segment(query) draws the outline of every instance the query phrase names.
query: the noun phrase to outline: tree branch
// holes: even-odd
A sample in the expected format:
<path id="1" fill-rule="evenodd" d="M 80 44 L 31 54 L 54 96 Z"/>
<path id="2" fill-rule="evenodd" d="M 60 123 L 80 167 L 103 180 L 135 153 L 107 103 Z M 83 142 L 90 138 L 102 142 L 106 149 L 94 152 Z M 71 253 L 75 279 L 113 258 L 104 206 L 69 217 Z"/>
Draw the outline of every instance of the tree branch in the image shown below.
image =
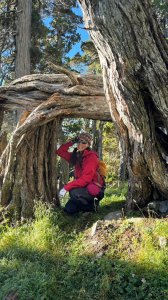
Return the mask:
<path id="1" fill-rule="evenodd" d="M 77 85 L 81 84 L 80 83 L 78 80 L 78 78 L 73 74 L 74 73 L 60 66 L 56 65 L 49 61 L 49 62 L 46 63 L 54 70 L 61 73 L 65 74 L 70 78 L 72 85 L 72 86 Z"/>

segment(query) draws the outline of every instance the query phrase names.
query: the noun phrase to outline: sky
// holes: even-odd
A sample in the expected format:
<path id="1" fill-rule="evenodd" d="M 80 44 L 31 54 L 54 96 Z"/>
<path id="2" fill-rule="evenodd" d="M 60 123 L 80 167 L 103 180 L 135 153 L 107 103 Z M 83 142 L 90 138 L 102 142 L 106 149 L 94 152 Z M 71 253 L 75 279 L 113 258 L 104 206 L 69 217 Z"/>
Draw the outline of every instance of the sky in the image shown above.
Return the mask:
<path id="1" fill-rule="evenodd" d="M 69 57 L 73 57 L 78 51 L 81 55 L 82 53 L 81 47 L 80 47 L 82 42 L 89 40 L 89 35 L 86 30 L 80 28 L 79 27 L 77 31 L 81 36 L 81 41 L 73 46 L 73 47 L 69 53 Z"/>
<path id="2" fill-rule="evenodd" d="M 74 56 L 78 51 L 81 55 L 82 53 L 81 49 L 80 47 L 82 42 L 86 41 L 90 39 L 88 32 L 84 29 L 80 29 L 85 26 L 83 25 L 85 24 L 81 24 L 80 28 L 77 29 L 77 34 L 78 32 L 81 36 L 81 41 L 73 46 L 72 50 L 69 53 L 69 57 L 70 57 Z M 79 6 L 78 8 L 74 8 L 73 11 L 78 15 L 82 16 L 82 12 Z"/>
<path id="3" fill-rule="evenodd" d="M 90 39 L 88 32 L 84 29 L 81 28 L 84 27 L 84 24 L 81 24 L 79 28 L 77 29 L 77 33 L 79 33 L 81 37 L 81 41 L 75 44 L 72 48 L 68 55 L 70 58 L 74 56 L 75 54 L 79 52 L 81 54 L 82 54 L 81 45 L 81 43 Z M 45 25 L 49 27 L 50 27 L 50 22 L 51 24 L 52 19 L 51 17 L 47 17 L 47 18 L 43 20 Z M 73 11 L 78 15 L 82 16 L 82 12 L 80 8 L 80 7 L 76 8 L 73 8 Z"/>

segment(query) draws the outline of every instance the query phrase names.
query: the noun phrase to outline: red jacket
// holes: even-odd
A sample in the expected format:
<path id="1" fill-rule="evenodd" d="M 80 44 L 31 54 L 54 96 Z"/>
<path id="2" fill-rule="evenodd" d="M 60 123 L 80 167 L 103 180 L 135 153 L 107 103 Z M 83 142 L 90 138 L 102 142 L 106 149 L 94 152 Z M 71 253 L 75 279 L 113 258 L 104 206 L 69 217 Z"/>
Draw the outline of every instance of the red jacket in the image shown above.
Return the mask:
<path id="1" fill-rule="evenodd" d="M 71 181 L 63 187 L 68 191 L 69 191 L 74 188 L 84 187 L 88 185 L 89 183 L 94 182 L 98 182 L 97 170 L 98 166 L 98 156 L 96 152 L 91 150 L 86 149 L 83 153 L 82 167 L 80 167 L 78 163 L 75 166 L 75 180 Z M 69 162 L 71 158 L 72 152 L 68 152 L 69 146 L 70 148 L 73 144 L 72 142 L 68 142 L 64 144 L 60 146 L 60 147 L 56 152 L 59 156 L 63 158 Z M 99 183 L 103 184 L 103 181 Z"/>

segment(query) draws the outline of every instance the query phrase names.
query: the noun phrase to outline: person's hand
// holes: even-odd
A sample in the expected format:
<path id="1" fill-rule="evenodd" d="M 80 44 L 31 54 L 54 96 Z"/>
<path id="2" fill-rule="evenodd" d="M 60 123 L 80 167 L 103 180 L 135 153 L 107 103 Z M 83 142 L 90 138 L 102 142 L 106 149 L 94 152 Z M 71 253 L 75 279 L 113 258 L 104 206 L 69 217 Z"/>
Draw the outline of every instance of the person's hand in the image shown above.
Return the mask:
<path id="1" fill-rule="evenodd" d="M 59 191 L 59 197 L 62 198 L 64 197 L 67 191 L 63 188 Z"/>

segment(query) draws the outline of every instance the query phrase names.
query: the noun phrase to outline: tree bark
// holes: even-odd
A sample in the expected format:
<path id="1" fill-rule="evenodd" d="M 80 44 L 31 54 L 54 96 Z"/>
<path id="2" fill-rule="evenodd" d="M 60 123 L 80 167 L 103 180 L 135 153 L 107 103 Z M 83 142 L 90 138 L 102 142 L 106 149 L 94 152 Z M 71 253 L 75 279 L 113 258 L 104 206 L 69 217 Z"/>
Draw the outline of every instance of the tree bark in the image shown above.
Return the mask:
<path id="1" fill-rule="evenodd" d="M 2 132 L 1 128 L 2 128 L 4 117 L 4 109 L 2 108 L 0 108 L 0 157 L 7 144 L 7 132 Z"/>
<path id="2" fill-rule="evenodd" d="M 83 76 L 78 79 L 82 84 L 73 86 L 71 81 L 67 76 L 61 75 L 32 75 L 16 80 L 8 86 L 0 88 L 0 107 L 4 107 L 11 110 L 15 107 L 20 107 L 24 108 L 24 112 L 21 116 L 16 128 L 12 135 L 8 144 L 0 159 L 1 193 L 1 204 L 8 211 L 17 218 L 26 217 L 32 217 L 33 213 L 35 199 L 41 199 L 46 202 L 51 202 L 59 206 L 59 200 L 57 194 L 57 181 L 56 158 L 55 152 L 57 144 L 59 127 L 59 118 L 68 116 L 89 118 L 105 120 L 111 120 L 109 108 L 105 100 L 104 93 L 102 87 L 101 77 L 95 76 Z"/>
<path id="3" fill-rule="evenodd" d="M 56 181 L 57 176 L 56 171 L 56 158 L 55 153 L 57 137 L 57 121 L 55 120 L 47 125 L 40 126 L 39 128 L 35 128 L 23 136 L 18 132 L 19 128 L 15 131 L 11 140 L 7 147 L 6 152 L 2 157 L 1 171 L 4 167 L 3 182 L 1 192 L 1 205 L 8 208 L 9 212 L 15 215 L 18 220 L 22 217 L 32 217 L 33 213 L 34 201 L 40 199 L 46 202 L 51 202 L 58 205 L 59 201 L 57 196 Z"/>
<path id="4" fill-rule="evenodd" d="M 164 197 L 168 199 L 168 166 L 165 158 L 168 154 L 168 148 L 165 147 L 168 140 L 168 92 L 167 69 L 168 63 L 167 44 L 154 17 L 148 0 L 79 0 L 83 10 L 86 27 L 89 31 L 98 52 L 102 69 L 105 93 L 110 109 L 113 120 L 116 122 L 120 138 L 124 144 L 124 149 L 128 168 L 129 184 L 129 192 L 127 202 L 127 208 L 130 209 L 139 206 L 143 206 L 151 200 L 154 188 Z M 161 142 L 158 132 L 159 130 L 163 132 L 164 137 Z"/>
<path id="5" fill-rule="evenodd" d="M 16 21 L 16 50 L 15 71 L 15 78 L 19 78 L 25 75 L 29 75 L 31 66 L 30 59 L 31 36 L 31 20 L 32 4 L 32 0 L 17 0 L 17 9 L 18 13 Z M 20 108 L 16 110 L 16 122 L 18 122 L 18 120 L 22 112 L 22 108 Z"/>
<path id="6" fill-rule="evenodd" d="M 0 130 L 1 132 L 1 128 L 3 123 L 4 112 L 4 109 L 2 107 L 0 110 Z"/>
<path id="7" fill-rule="evenodd" d="M 81 84 L 73 86 L 71 81 L 66 75 L 60 74 L 54 75 L 56 74 L 47 75 L 49 74 L 38 74 L 40 75 L 32 74 L 34 75 L 25 76 L 14 81 L 8 86 L 0 87 L 0 107 L 10 110 L 21 108 L 22 109 L 31 112 L 39 105 L 46 101 L 52 94 L 54 98 L 54 93 L 56 93 L 55 104 L 55 109 L 71 108 L 70 116 L 79 117 L 84 117 L 94 119 L 107 120 L 111 120 L 108 104 L 106 102 L 104 94 L 102 78 L 101 76 L 91 75 L 79 76 L 77 77 Z M 56 97 L 59 93 L 60 97 Z"/>
<path id="8" fill-rule="evenodd" d="M 30 74 L 30 56 L 31 36 L 31 16 L 32 4 L 32 0 L 18 0 L 17 10 L 18 12 L 17 25 L 16 46 L 16 52 L 15 73 L 15 78 L 19 78 L 22 76 Z"/>

